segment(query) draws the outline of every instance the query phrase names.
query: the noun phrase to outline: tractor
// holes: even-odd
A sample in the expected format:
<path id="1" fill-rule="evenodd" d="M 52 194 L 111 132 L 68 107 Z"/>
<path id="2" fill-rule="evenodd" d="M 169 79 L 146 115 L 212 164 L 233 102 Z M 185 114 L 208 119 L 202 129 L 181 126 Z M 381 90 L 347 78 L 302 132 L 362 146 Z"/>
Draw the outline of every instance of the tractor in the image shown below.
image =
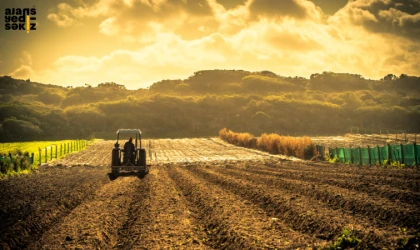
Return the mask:
<path id="1" fill-rule="evenodd" d="M 138 129 L 119 129 L 117 132 L 117 141 L 114 145 L 114 147 L 112 150 L 112 158 L 111 171 L 114 176 L 116 176 L 122 171 L 138 171 L 138 173 L 146 174 L 149 170 L 149 167 L 146 163 L 146 149 L 142 147 L 141 131 Z M 120 134 L 128 136 L 134 140 L 134 134 L 135 136 L 135 142 L 134 147 L 126 145 L 121 148 L 119 142 Z"/>

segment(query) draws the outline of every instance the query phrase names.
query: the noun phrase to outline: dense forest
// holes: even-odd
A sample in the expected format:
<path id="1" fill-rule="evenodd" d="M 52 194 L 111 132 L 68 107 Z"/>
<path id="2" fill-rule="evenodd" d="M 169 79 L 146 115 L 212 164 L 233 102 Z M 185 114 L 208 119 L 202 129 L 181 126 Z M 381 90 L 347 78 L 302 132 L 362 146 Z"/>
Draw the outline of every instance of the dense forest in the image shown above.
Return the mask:
<path id="1" fill-rule="evenodd" d="M 122 85 L 113 82 L 101 83 L 96 86 L 86 85 L 82 87 L 63 87 L 16 79 L 6 76 L 0 77 L 0 141 L 19 141 L 88 138 L 114 138 L 117 128 L 140 128 L 146 138 L 216 136 L 221 128 L 225 127 L 239 132 L 243 131 L 259 134 L 265 132 L 286 135 L 333 135 L 345 133 L 356 127 L 370 131 L 388 130 L 394 132 L 419 132 L 420 116 L 420 77 L 403 75 L 397 76 L 390 74 L 379 80 L 368 80 L 359 75 L 328 72 L 311 75 L 309 79 L 300 77 L 284 77 L 268 71 L 254 72 L 239 70 L 210 70 L 196 72 L 187 79 L 163 80 L 155 83 L 147 89 L 129 90 Z"/>

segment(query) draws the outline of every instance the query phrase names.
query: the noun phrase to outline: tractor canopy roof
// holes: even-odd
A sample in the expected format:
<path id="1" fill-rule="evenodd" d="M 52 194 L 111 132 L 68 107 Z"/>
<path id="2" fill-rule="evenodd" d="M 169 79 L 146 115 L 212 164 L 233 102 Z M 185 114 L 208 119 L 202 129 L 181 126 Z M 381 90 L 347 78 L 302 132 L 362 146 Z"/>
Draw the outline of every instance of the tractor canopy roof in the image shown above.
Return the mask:
<path id="1" fill-rule="evenodd" d="M 122 134 L 136 134 L 141 135 L 141 133 L 140 129 L 120 129 L 117 131 L 117 135 Z"/>

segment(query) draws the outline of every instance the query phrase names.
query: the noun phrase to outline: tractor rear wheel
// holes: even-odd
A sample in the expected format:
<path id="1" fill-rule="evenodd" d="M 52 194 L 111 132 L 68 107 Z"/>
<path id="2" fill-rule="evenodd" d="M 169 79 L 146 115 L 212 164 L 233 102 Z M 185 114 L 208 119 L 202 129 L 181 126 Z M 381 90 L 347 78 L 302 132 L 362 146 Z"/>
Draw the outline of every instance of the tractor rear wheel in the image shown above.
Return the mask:
<path id="1" fill-rule="evenodd" d="M 141 150 L 140 148 L 140 153 L 138 161 L 139 161 L 141 167 L 142 165 L 144 169 L 144 173 L 148 173 L 148 168 L 146 162 L 146 151 L 143 147 Z"/>
<path id="2" fill-rule="evenodd" d="M 119 150 L 119 149 L 114 148 L 112 151 L 112 166 L 118 166 L 120 165 Z"/>

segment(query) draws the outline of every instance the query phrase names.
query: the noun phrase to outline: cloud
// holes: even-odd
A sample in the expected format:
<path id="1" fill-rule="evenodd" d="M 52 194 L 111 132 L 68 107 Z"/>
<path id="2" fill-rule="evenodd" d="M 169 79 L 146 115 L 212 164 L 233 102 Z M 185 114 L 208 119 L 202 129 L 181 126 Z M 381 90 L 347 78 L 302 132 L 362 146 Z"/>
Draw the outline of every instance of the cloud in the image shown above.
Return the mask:
<path id="1" fill-rule="evenodd" d="M 103 21 L 99 26 L 100 32 L 106 35 L 110 36 L 117 35 L 120 31 L 119 27 L 116 24 L 116 18 L 114 17 L 110 17 Z"/>
<path id="2" fill-rule="evenodd" d="M 236 8 L 241 5 L 245 5 L 247 1 L 248 0 L 217 0 L 217 2 L 223 6 L 227 10 Z"/>
<path id="3" fill-rule="evenodd" d="M 51 13 L 53 14 L 48 14 L 47 18 L 51 21 L 52 21 L 58 25 L 56 26 L 63 27 L 68 27 L 73 25 L 77 23 L 75 20 L 64 14 L 57 14 Z"/>
<path id="4" fill-rule="evenodd" d="M 214 14 L 214 18 L 218 23 L 217 27 L 218 31 L 225 34 L 232 35 L 237 33 L 248 26 L 249 22 L 250 16 L 249 6 L 251 1 L 250 0 L 246 1 L 243 5 L 237 5 L 233 8 L 229 8 L 227 9 L 221 4 L 217 1 L 213 0 L 214 1 L 209 1 L 211 7 L 212 7 Z"/>
<path id="5" fill-rule="evenodd" d="M 407 1 L 373 0 L 359 0 L 351 2 L 332 16 L 328 16 L 311 1 L 303 0 L 278 1 L 258 0 L 229 1 L 219 0 L 113 0 L 93 1 L 79 0 L 79 5 L 60 4 L 55 13 L 50 13 L 57 24 L 63 26 L 82 24 L 94 18 L 98 24 L 97 29 L 102 35 L 104 43 L 109 42 L 109 49 L 89 56 L 75 53 L 57 58 L 48 70 L 34 70 L 23 54 L 21 64 L 13 73 L 17 75 L 28 75 L 40 82 L 65 85 L 97 84 L 101 82 L 113 81 L 134 89 L 147 86 L 161 79 L 186 78 L 196 71 L 207 69 L 241 69 L 253 71 L 268 70 L 287 76 L 301 76 L 308 77 L 312 74 L 325 71 L 346 72 L 360 74 L 366 77 L 378 79 L 389 73 L 400 74 L 419 75 L 420 53 L 420 45 L 406 32 L 415 32 L 418 14 L 415 3 L 407 6 Z M 118 47 L 111 44 L 118 38 Z"/>
<path id="6" fill-rule="evenodd" d="M 48 71 L 33 73 L 38 77 L 37 81 L 65 85 L 81 85 L 85 83 L 96 84 L 107 81 L 113 81 L 134 89 L 147 86 L 162 79 L 186 78 L 194 72 L 199 70 L 220 68 L 231 69 L 242 69 L 254 71 L 269 70 L 287 76 L 301 76 L 308 77 L 314 73 L 326 71 L 345 72 L 360 74 L 373 78 L 379 78 L 389 73 L 399 74 L 403 73 L 415 74 L 419 59 L 418 45 L 399 39 L 392 40 L 379 34 L 371 33 L 361 27 L 349 24 L 344 30 L 342 26 L 336 26 L 332 23 L 317 23 L 310 20 L 296 22 L 290 19 L 279 21 L 265 19 L 247 25 L 235 34 L 225 34 L 217 32 L 195 39 L 189 40 L 171 31 L 160 31 L 155 34 L 155 41 L 147 46 L 142 46 L 135 50 L 117 49 L 106 55 L 93 57 L 79 56 L 65 56 L 56 60 L 52 68 Z M 408 45 L 410 50 L 406 51 Z"/>
<path id="7" fill-rule="evenodd" d="M 270 0 L 253 0 L 250 5 L 251 16 L 255 18 L 258 17 L 290 17 L 298 19 L 314 18 L 317 19 L 321 18 L 322 14 L 322 10 L 313 3 L 313 2 L 305 0 L 274 1 Z"/>
<path id="8" fill-rule="evenodd" d="M 15 78 L 23 79 L 27 79 L 33 77 L 34 75 L 34 71 L 32 68 L 32 58 L 31 54 L 27 51 L 25 51 L 25 50 L 21 52 L 21 57 L 19 58 L 20 66 L 16 69 L 8 74 L 9 75 Z"/>
<path id="9" fill-rule="evenodd" d="M 22 57 L 20 59 L 21 64 L 32 65 L 32 57 L 29 52 L 25 51 L 22 52 Z"/>
<path id="10" fill-rule="evenodd" d="M 325 48 L 317 41 L 321 38 L 317 37 L 313 37 L 313 33 L 308 33 L 306 29 L 302 27 L 298 28 L 294 25 L 285 25 L 278 27 L 274 26 L 267 34 L 267 40 L 269 44 L 273 45 L 275 49 L 281 50 L 307 52 L 313 50 L 324 50 Z M 309 23 L 305 25 L 310 25 Z M 314 27 L 315 29 L 318 27 Z"/>
<path id="11" fill-rule="evenodd" d="M 30 65 L 22 65 L 21 66 L 9 74 L 11 76 L 18 79 L 26 79 L 31 78 L 34 74 L 34 72 Z"/>
<path id="12" fill-rule="evenodd" d="M 79 25 L 89 21 L 87 18 L 96 18 L 103 19 L 98 28 L 100 32 L 108 36 L 124 36 L 124 40 L 128 42 L 133 42 L 148 43 L 152 41 L 156 32 L 165 32 L 169 30 L 173 31 L 187 39 L 195 39 L 204 35 L 208 35 L 216 31 L 215 28 L 218 24 L 214 18 L 214 13 L 207 0 L 125 0 L 113 1 L 109 0 L 95 2 L 74 6 L 64 3 L 59 4 L 56 11 L 48 15 L 48 19 L 54 22 L 61 27 L 67 27 L 75 25 Z"/>
<path id="13" fill-rule="evenodd" d="M 396 35 L 417 40 L 420 38 L 420 1 L 416 0 L 356 0 L 358 1 L 351 2 L 344 8 L 340 10 L 334 18 L 336 18 L 338 22 L 345 22 L 350 21 L 357 25 L 361 25 L 370 31 L 378 33 Z"/>
<path id="14" fill-rule="evenodd" d="M 313 2 L 322 9 L 323 12 L 329 15 L 333 15 L 335 13 L 340 9 L 344 7 L 349 1 L 350 0 L 333 0 L 335 1 L 327 0 L 310 0 Z"/>

